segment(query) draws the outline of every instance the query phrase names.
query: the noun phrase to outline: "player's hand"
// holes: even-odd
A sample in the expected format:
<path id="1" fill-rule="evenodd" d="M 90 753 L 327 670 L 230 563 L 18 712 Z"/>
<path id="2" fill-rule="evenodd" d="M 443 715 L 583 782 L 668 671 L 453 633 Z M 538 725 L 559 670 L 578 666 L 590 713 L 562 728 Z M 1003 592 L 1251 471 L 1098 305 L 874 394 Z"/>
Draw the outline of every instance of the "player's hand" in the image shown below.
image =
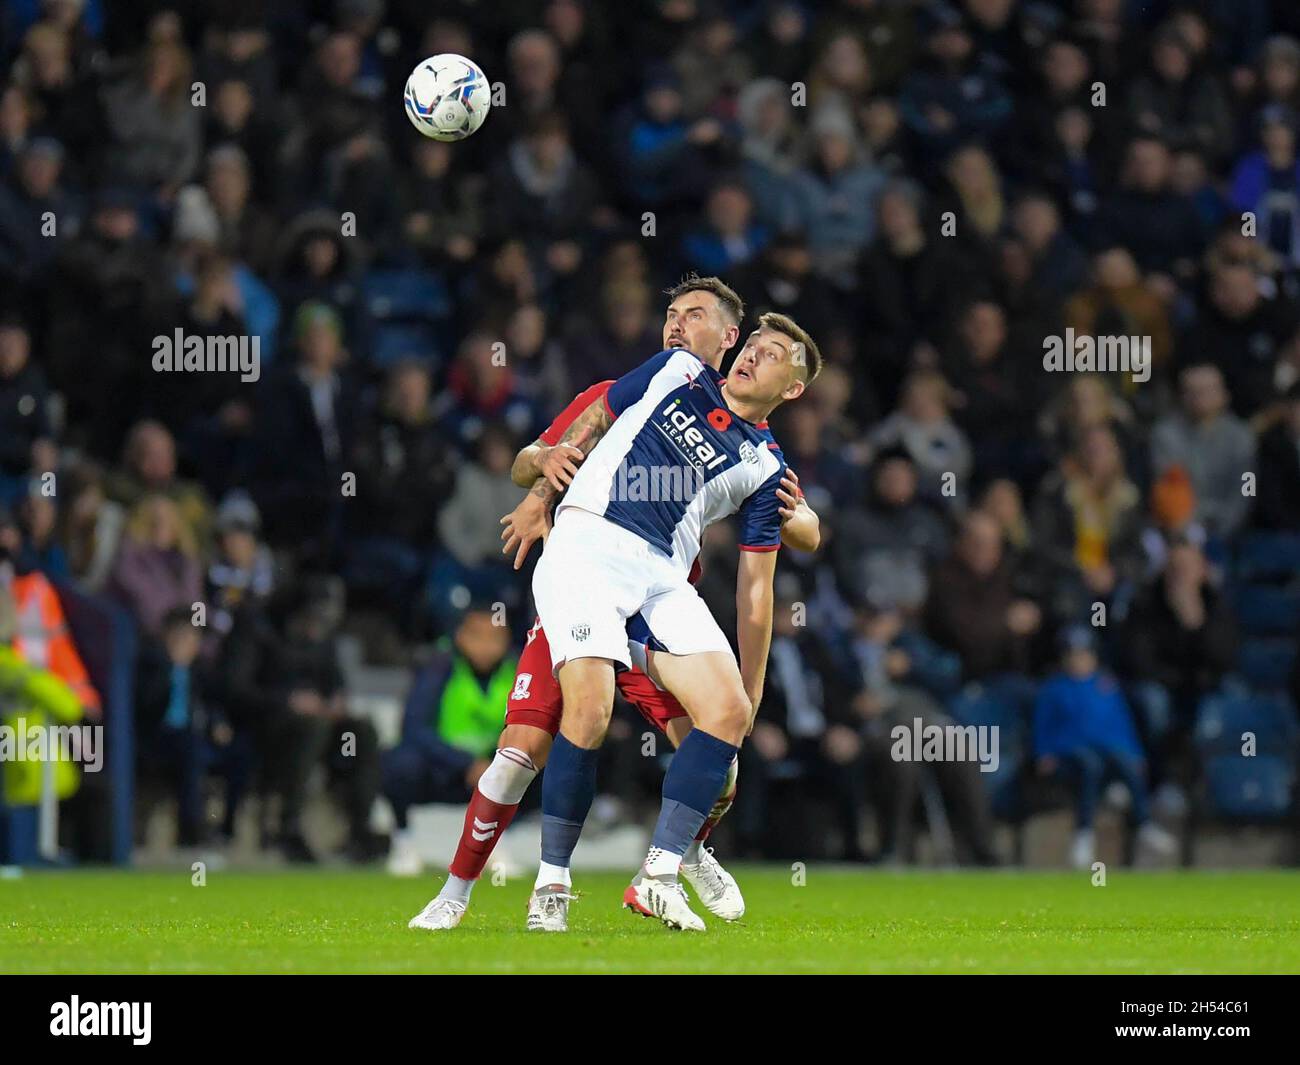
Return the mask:
<path id="1" fill-rule="evenodd" d="M 557 491 L 564 491 L 577 474 L 577 467 L 585 460 L 585 455 L 580 446 L 591 434 L 591 426 L 585 426 L 571 442 L 562 442 L 554 446 L 543 449 L 536 463 L 539 471 Z"/>
<path id="2" fill-rule="evenodd" d="M 512 512 L 501 519 L 501 523 L 504 527 L 501 537 L 504 542 L 502 550 L 503 555 L 515 554 L 513 568 L 519 571 L 533 544 L 540 540 L 544 542 L 551 528 L 551 515 L 549 505 L 530 491 Z"/>
<path id="3" fill-rule="evenodd" d="M 778 510 L 783 522 L 792 519 L 799 505 L 804 505 L 802 493 L 799 488 L 798 477 L 793 471 L 786 469 L 776 493 L 781 505 Z"/>

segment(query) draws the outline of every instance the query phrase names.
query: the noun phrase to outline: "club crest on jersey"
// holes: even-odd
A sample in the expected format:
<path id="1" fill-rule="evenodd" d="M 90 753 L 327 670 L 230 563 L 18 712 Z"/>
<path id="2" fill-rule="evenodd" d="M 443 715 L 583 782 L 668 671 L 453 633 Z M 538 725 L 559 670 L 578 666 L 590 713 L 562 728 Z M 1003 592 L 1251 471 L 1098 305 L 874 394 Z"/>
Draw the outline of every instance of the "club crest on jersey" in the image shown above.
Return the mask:
<path id="1" fill-rule="evenodd" d="M 743 441 L 739 447 L 739 456 L 744 462 L 752 464 L 759 462 L 759 455 L 757 449 L 748 441 Z"/>
<path id="2" fill-rule="evenodd" d="M 510 699 L 513 700 L 519 700 L 529 698 L 532 674 L 525 672 L 517 674 L 514 687 Z"/>
<path id="3" fill-rule="evenodd" d="M 698 416 L 681 408 L 680 401 L 675 399 L 662 410 L 657 428 L 672 441 L 693 465 L 700 470 L 713 470 L 727 462 L 727 454 L 714 446 L 698 426 Z"/>
<path id="4" fill-rule="evenodd" d="M 574 624 L 571 629 L 571 635 L 574 640 L 580 642 L 587 640 L 589 638 L 591 630 L 589 624 Z"/>

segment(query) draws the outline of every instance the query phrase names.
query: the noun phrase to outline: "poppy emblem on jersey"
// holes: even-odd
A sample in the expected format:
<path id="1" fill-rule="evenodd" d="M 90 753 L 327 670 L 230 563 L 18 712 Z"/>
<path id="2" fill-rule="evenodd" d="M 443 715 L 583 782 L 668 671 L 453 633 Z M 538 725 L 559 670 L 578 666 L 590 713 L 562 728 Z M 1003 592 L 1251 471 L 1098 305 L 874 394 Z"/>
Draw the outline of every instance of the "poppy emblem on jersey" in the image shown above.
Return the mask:
<path id="1" fill-rule="evenodd" d="M 571 629 L 572 638 L 576 641 L 581 642 L 586 640 L 590 634 L 590 626 L 586 624 L 574 624 Z"/>
<path id="2" fill-rule="evenodd" d="M 731 413 L 721 408 L 714 408 L 707 416 L 707 420 L 712 427 L 721 432 L 725 432 L 730 426 L 732 419 Z"/>

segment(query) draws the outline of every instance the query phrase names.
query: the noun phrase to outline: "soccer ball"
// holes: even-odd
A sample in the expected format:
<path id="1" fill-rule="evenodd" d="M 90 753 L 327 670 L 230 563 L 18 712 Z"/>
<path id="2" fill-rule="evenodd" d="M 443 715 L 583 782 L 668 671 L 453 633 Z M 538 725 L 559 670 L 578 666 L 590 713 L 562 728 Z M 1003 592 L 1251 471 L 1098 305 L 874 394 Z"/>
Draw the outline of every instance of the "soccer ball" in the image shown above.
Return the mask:
<path id="1" fill-rule="evenodd" d="M 440 54 L 420 62 L 407 79 L 404 95 L 405 110 L 408 118 L 418 131 L 426 136 L 439 141 L 454 141 L 466 138 L 481 126 L 491 105 L 491 90 L 483 71 L 469 59 L 455 54 Z"/>

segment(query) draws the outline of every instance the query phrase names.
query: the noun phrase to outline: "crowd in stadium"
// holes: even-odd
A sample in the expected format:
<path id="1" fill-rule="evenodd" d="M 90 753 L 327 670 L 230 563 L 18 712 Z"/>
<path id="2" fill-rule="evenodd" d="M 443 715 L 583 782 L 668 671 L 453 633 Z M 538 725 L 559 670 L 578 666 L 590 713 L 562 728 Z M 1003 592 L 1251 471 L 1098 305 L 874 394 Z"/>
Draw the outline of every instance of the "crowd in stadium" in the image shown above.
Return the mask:
<path id="1" fill-rule="evenodd" d="M 521 497 L 508 475 L 513 458 L 582 387 L 624 373 L 661 349 L 663 289 L 689 271 L 721 276 L 758 313 L 788 313 L 816 338 L 829 364 L 807 397 L 782 409 L 772 427 L 823 529 L 817 555 L 782 552 L 766 699 L 742 756 L 739 797 L 725 828 L 734 854 L 910 861 L 938 803 L 963 861 L 996 862 L 995 820 L 1019 820 L 1062 788 L 1082 830 L 1121 780 L 1138 835 L 1157 850 L 1193 815 L 1295 822 L 1296 651 L 1300 598 L 1300 8 L 1281 0 L 836 0 L 428 3 L 412 0 L 179 1 L 9 0 L 0 9 L 0 536 L 18 652 L 71 685 L 90 721 L 100 705 L 59 608 L 66 588 L 124 606 L 139 632 L 135 711 L 139 773 L 177 781 L 181 843 L 207 840 L 202 778 L 221 779 L 231 797 L 275 791 L 281 816 L 266 834 L 293 859 L 312 859 L 298 819 L 313 768 L 337 769 L 358 860 L 383 852 L 366 823 L 377 793 L 403 805 L 402 747 L 385 753 L 348 700 L 334 637 L 362 633 L 369 658 L 412 668 L 403 742 L 436 751 L 449 802 L 462 802 L 493 749 L 515 648 L 531 622 L 526 577 L 501 558 L 498 521 Z M 402 114 L 402 82 L 419 58 L 444 51 L 473 56 L 494 83 L 494 106 L 482 131 L 458 145 L 421 139 Z M 1000 725 L 1003 764 L 990 781 L 971 763 L 923 765 L 891 757 L 891 727 L 916 720 Z M 156 338 L 256 337 L 260 375 L 155 370 Z M 1047 371 L 1044 340 L 1072 335 L 1145 339 L 1150 373 Z M 600 784 L 629 811 L 656 794 L 658 763 L 641 757 L 640 721 L 619 714 Z M 734 632 L 735 532 L 723 523 L 706 534 L 702 589 L 724 630 Z M 1221 742 L 1246 730 L 1260 737 L 1253 759 Z M 453 683 L 464 713 L 439 716 Z M 504 602 L 509 628 L 483 623 Z"/>

